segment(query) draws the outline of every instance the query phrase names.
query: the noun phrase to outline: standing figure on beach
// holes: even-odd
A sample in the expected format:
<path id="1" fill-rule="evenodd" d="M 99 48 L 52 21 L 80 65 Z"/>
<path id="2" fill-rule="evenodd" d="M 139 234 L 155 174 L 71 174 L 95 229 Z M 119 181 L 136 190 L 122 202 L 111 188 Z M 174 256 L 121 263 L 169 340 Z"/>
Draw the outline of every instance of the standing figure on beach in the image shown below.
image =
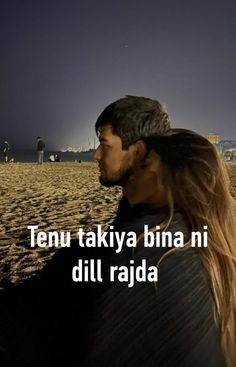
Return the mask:
<path id="1" fill-rule="evenodd" d="M 40 164 L 40 166 L 43 162 L 43 158 L 44 154 L 45 144 L 41 137 L 37 137 L 37 144 L 38 160 L 38 164 Z"/>
<path id="2" fill-rule="evenodd" d="M 160 367 L 185 366 L 197 367 L 201 366 L 216 367 L 223 367 L 236 365 L 235 345 L 236 331 L 236 257 L 235 242 L 236 234 L 235 211 L 235 201 L 229 192 L 229 179 L 214 147 L 208 140 L 193 132 L 181 129 L 168 129 L 168 117 L 159 103 L 135 97 L 127 97 L 108 106 L 97 119 L 96 128 L 100 143 L 94 156 L 98 163 L 100 171 L 100 182 L 105 186 L 122 186 L 123 194 L 113 226 L 113 231 L 121 233 L 136 232 L 138 239 L 136 248 L 123 247 L 119 254 L 111 251 L 106 261 L 110 265 L 120 268 L 128 265 L 132 259 L 135 269 L 145 259 L 147 266 L 156 266 L 158 270 L 158 282 L 135 282 L 132 289 L 116 278 L 114 282 L 107 281 L 105 286 L 93 304 L 94 311 L 89 326 L 90 333 L 86 366 L 109 367 L 113 360 L 116 367 L 129 366 L 156 366 Z M 157 243 L 155 234 L 159 231 L 169 232 L 174 236 L 176 232 L 182 232 L 184 247 L 180 248 Z M 191 245 L 191 233 L 196 231 L 203 235 L 204 228 L 208 228 L 208 246 L 203 248 Z M 153 233 L 154 243 L 153 247 L 144 247 L 144 225 L 148 225 L 149 231 Z"/>
<path id="3" fill-rule="evenodd" d="M 8 141 L 5 140 L 4 142 L 4 146 L 3 151 L 5 164 L 6 163 L 8 162 L 8 153 L 10 149 L 10 147 Z"/>

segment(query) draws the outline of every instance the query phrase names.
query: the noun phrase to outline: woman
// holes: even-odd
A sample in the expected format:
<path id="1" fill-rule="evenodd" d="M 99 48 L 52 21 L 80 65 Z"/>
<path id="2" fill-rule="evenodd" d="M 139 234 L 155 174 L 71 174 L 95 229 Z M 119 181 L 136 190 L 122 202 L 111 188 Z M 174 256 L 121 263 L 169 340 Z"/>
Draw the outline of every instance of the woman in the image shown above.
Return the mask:
<path id="1" fill-rule="evenodd" d="M 207 226 L 208 236 L 208 246 L 195 249 L 198 254 L 207 272 L 214 303 L 214 319 L 220 335 L 222 349 L 229 366 L 236 366 L 236 245 L 236 233 L 235 200 L 231 197 L 229 175 L 214 146 L 205 138 L 191 131 L 180 129 L 172 129 L 166 135 L 142 139 L 145 143 L 148 151 L 147 158 L 153 150 L 162 163 L 162 184 L 166 191 L 170 213 L 167 224 L 163 228 L 168 231 L 168 227 L 172 220 L 175 210 L 182 212 L 188 222 L 191 231 L 203 231 L 203 226 Z M 158 263 L 159 268 L 162 261 L 167 257 L 173 255 L 173 252 L 186 251 L 192 244 L 186 243 L 184 249 L 175 248 L 164 254 Z M 156 286 L 158 292 L 158 282 Z"/>

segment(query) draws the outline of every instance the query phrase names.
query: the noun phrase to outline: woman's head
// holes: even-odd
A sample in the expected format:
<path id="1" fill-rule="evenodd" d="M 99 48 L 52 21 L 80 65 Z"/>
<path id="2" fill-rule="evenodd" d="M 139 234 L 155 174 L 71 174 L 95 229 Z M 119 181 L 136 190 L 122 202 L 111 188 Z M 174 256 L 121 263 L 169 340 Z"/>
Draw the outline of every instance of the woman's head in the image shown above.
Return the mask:
<path id="1" fill-rule="evenodd" d="M 152 137 L 143 139 L 146 144 L 148 152 L 154 150 L 162 163 L 162 181 L 164 186 L 169 193 L 175 206 L 184 211 L 190 222 L 193 227 L 201 224 L 200 222 L 214 215 L 222 216 L 222 211 L 225 211 L 228 200 L 232 200 L 229 191 L 229 179 L 225 168 L 222 163 L 214 146 L 205 138 L 192 131 L 181 129 L 171 129 L 163 136 Z"/>
<path id="2" fill-rule="evenodd" d="M 156 136 L 141 139 L 145 142 L 147 149 L 147 160 L 150 152 L 155 152 L 161 163 L 161 178 L 162 184 L 166 191 L 171 214 L 175 208 L 181 210 L 187 219 L 191 230 L 202 231 L 205 224 L 208 229 L 208 246 L 197 250 L 208 273 L 214 300 L 214 308 L 215 320 L 220 332 L 222 347 L 230 366 L 236 365 L 236 263 L 236 232 L 235 201 L 230 192 L 230 182 L 227 170 L 213 145 L 205 138 L 191 131 L 182 129 L 171 129 L 163 136 Z"/>

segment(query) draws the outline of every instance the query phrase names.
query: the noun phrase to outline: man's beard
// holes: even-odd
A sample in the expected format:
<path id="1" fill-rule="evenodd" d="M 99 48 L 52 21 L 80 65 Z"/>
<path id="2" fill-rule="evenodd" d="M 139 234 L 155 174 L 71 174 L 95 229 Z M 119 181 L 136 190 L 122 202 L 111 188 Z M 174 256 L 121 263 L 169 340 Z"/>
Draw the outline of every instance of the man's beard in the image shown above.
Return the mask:
<path id="1" fill-rule="evenodd" d="M 122 168 L 117 172 L 117 173 L 112 176 L 114 177 L 109 178 L 100 176 L 99 179 L 100 183 L 104 186 L 106 187 L 121 186 L 125 186 L 133 173 L 132 167 L 130 166 Z"/>

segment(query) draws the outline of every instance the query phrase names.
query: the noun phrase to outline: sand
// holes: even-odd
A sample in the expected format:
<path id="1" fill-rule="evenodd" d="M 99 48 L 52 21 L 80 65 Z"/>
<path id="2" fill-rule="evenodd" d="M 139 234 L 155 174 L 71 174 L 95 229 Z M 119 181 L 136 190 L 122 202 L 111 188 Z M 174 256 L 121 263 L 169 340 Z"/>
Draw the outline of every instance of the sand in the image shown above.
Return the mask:
<path id="1" fill-rule="evenodd" d="M 98 224 L 104 225 L 104 229 L 113 219 L 121 193 L 120 188 L 103 188 L 98 181 L 99 172 L 96 163 L 46 163 L 41 166 L 31 163 L 0 164 L 0 191 L 1 195 L 0 208 L 0 251 L 1 277 L 13 283 L 18 283 L 37 272 L 50 258 L 57 249 L 53 248 L 30 248 L 30 232 L 27 228 L 28 225 L 37 225 L 40 231 L 70 231 L 72 239 L 76 237 L 77 230 L 82 227 L 85 231 L 96 229 Z"/>
<path id="2" fill-rule="evenodd" d="M 12 164 L 0 164 L 0 191 L 1 195 L 0 208 L 0 252 L 1 278 L 3 287 L 8 282 L 17 284 L 39 271 L 57 250 L 56 248 L 30 248 L 30 232 L 27 228 L 28 225 L 37 225 L 40 231 L 69 231 L 74 239 L 78 230 L 81 226 L 85 230 L 96 230 L 98 223 L 105 229 L 114 218 L 121 192 L 120 188 L 105 188 L 101 186 L 98 180 L 99 173 L 96 163 L 46 163 L 41 166 L 31 163 L 14 163 Z M 231 172 L 232 193 L 236 199 L 236 164 L 229 165 Z"/>

